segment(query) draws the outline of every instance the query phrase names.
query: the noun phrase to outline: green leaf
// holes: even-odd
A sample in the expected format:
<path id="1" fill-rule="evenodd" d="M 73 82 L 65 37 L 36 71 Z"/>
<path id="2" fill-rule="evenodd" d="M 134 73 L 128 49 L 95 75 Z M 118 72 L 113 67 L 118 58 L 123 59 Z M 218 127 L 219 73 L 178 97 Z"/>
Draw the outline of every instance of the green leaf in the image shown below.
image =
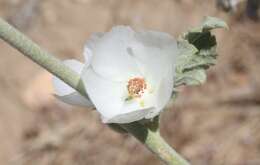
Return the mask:
<path id="1" fill-rule="evenodd" d="M 176 79 L 177 84 L 174 85 L 179 86 L 184 84 L 187 85 L 199 85 L 205 82 L 206 80 L 206 74 L 204 69 L 193 69 L 195 70 L 191 70 L 184 73 Z"/>
<path id="2" fill-rule="evenodd" d="M 204 21 L 202 23 L 202 27 L 203 31 L 208 30 L 212 30 L 218 28 L 224 28 L 228 29 L 228 25 L 222 20 L 218 18 L 214 17 L 208 17 L 210 16 L 206 17 L 205 17 Z"/>
<path id="3" fill-rule="evenodd" d="M 178 40 L 178 45 L 179 55 L 177 60 L 175 82 L 174 87 L 182 85 L 198 85 L 204 83 L 206 80 L 206 69 L 216 64 L 217 53 L 216 50 L 217 42 L 215 36 L 210 31 L 217 28 L 228 28 L 227 24 L 223 21 L 217 18 L 211 17 L 206 17 L 200 26 L 192 29 L 180 36 Z"/>

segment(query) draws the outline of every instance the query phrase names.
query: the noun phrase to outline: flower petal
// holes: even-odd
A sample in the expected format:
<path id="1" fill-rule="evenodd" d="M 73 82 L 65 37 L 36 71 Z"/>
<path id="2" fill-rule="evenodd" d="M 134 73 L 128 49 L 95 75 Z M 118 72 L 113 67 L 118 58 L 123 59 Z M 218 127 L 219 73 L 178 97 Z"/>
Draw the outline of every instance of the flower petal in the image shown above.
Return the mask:
<path id="1" fill-rule="evenodd" d="M 93 57 L 93 53 L 92 50 L 95 49 L 95 45 L 99 43 L 97 42 L 100 42 L 101 39 L 104 34 L 105 33 L 95 33 L 91 35 L 89 40 L 86 43 L 84 47 L 84 51 L 83 53 L 85 61 L 85 65 L 88 66 L 90 65 L 92 57 Z"/>
<path id="2" fill-rule="evenodd" d="M 96 73 L 100 74 L 103 77 L 117 81 L 123 81 L 128 78 L 132 76 L 140 75 L 137 65 L 128 51 L 129 43 L 133 41 L 135 32 L 129 27 L 123 26 L 118 26 L 113 28 L 110 32 L 105 33 L 91 48 L 91 51 L 93 55 L 91 60 L 91 64 Z"/>
<path id="3" fill-rule="evenodd" d="M 172 74 L 173 74 L 171 69 L 169 69 L 169 71 L 164 75 L 163 79 L 162 79 L 157 91 L 156 90 L 155 94 L 157 98 L 157 108 L 160 109 L 161 109 L 166 106 L 166 105 L 170 99 L 172 94 L 172 91 L 174 83 Z"/>
<path id="4" fill-rule="evenodd" d="M 64 82 L 62 81 L 58 78 L 54 76 L 53 79 L 53 84 L 56 97 L 63 101 L 64 102 L 70 104 L 82 106 L 92 106 L 92 103 L 87 99 L 81 95 L 71 87 Z M 80 74 L 83 68 L 83 64 L 81 62 L 74 60 L 64 60 L 63 63 L 79 74 Z"/>
<path id="5" fill-rule="evenodd" d="M 146 75 L 146 78 L 151 82 L 153 86 L 157 86 L 157 84 L 161 81 L 162 77 L 168 69 L 170 66 L 173 70 L 174 68 L 174 64 L 176 63 L 177 55 L 177 50 L 178 52 L 176 40 L 173 37 L 166 33 L 153 31 L 148 31 L 146 32 L 136 32 L 135 36 L 137 43 L 132 44 L 132 46 L 128 49 L 131 49 L 132 54 L 137 60 L 139 64 L 140 70 L 141 70 L 143 75 Z M 175 75 L 170 75 L 173 76 Z"/>
<path id="6" fill-rule="evenodd" d="M 113 116 L 109 118 L 102 116 L 102 119 L 104 123 L 128 123 L 136 121 L 143 119 L 149 114 L 154 113 L 154 111 L 156 111 L 155 105 L 157 104 L 152 101 L 154 101 L 152 95 L 147 94 L 145 97 L 141 98 L 137 98 L 130 100 L 125 100 L 119 112 Z"/>
<path id="7" fill-rule="evenodd" d="M 127 95 L 126 83 L 112 81 L 104 78 L 99 75 L 90 67 L 86 67 L 83 72 L 82 79 L 85 85 L 85 87 L 90 98 L 97 110 L 101 114 L 104 123 L 127 123 L 143 119 L 148 114 L 155 110 L 154 105 L 156 103 L 152 103 L 149 97 L 143 100 L 144 104 L 141 104 L 140 101 L 134 100 L 130 101 L 126 101 Z"/>
<path id="8" fill-rule="evenodd" d="M 117 115 L 112 117 L 113 118 L 106 118 L 102 117 L 104 118 L 102 119 L 104 123 L 129 123 L 143 119 L 144 119 L 145 116 L 155 110 L 153 109 L 155 108 L 149 108 L 145 109 L 138 109 L 134 111 L 126 113 L 120 114 Z"/>
<path id="9" fill-rule="evenodd" d="M 168 72 L 165 73 L 157 88 L 154 92 L 155 100 L 154 100 L 156 104 L 156 110 L 146 116 L 147 119 L 152 118 L 158 115 L 163 109 L 169 101 L 171 97 L 172 93 L 173 85 L 173 72 L 171 68 L 168 68 Z"/>
<path id="10" fill-rule="evenodd" d="M 98 112 L 100 112 L 102 116 L 106 117 L 104 118 L 109 118 L 118 114 L 124 102 L 125 88 L 126 88 L 125 83 L 111 81 L 100 76 L 94 71 L 92 67 L 85 67 L 83 71 L 82 78 L 83 81 L 87 92 L 91 100 L 95 106 Z"/>

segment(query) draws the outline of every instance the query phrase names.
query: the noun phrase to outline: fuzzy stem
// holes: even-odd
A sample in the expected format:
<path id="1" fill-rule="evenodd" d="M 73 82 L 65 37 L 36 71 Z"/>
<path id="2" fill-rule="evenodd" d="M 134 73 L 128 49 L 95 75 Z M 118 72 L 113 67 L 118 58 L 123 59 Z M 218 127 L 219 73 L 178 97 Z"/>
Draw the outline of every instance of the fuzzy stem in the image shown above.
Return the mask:
<path id="1" fill-rule="evenodd" d="M 0 18 L 0 38 L 4 40 L 23 54 L 62 80 L 83 95 L 87 97 L 84 87 L 79 75 L 72 70 L 68 67 L 63 64 L 60 60 L 56 58 L 46 51 L 42 49 L 35 43 L 29 39 L 5 21 Z M 149 129 L 140 124 L 135 122 L 135 123 L 124 124 L 120 126 L 126 130 L 134 136 L 141 142 L 146 145 L 148 149 L 149 149 L 165 162 L 168 165 L 188 165 L 188 163 L 179 155 L 161 138 L 160 134 Z"/>
<path id="2" fill-rule="evenodd" d="M 137 122 L 132 122 L 134 123 L 125 124 L 121 124 L 121 126 L 129 132 L 137 139 L 142 143 L 152 152 L 166 164 L 169 165 L 189 165 L 189 163 L 171 147 L 165 141 L 161 136 L 158 130 L 157 131 L 153 131 L 150 129 Z"/>
<path id="3" fill-rule="evenodd" d="M 42 49 L 35 43 L 28 38 L 5 21 L 4 20 L 0 18 L 0 38 L 4 40 L 23 54 L 50 72 L 54 75 L 58 77 L 69 85 L 73 88 L 80 92 L 82 95 L 86 95 L 83 84 L 80 79 L 80 76 L 68 67 L 64 65 L 61 61 L 46 51 Z"/>

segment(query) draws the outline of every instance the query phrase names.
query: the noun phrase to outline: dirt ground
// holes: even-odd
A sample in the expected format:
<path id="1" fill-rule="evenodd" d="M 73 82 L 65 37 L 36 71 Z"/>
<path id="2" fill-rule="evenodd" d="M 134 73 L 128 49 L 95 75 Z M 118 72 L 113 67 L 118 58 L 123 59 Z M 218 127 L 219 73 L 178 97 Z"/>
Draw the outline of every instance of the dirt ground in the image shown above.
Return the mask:
<path id="1" fill-rule="evenodd" d="M 189 0 L 67 0 L 60 1 L 43 0 L 0 0 L 0 15 L 9 21 L 43 47 L 61 59 L 72 58 L 82 59 L 82 47 L 92 32 L 108 31 L 113 26 L 119 24 L 131 25 L 136 29 L 154 29 L 167 32 L 175 36 L 198 24 L 207 15 L 220 17 L 230 24 L 230 31 L 216 31 L 219 56 L 217 65 L 210 69 L 207 83 L 203 86 L 181 88 L 181 92 L 176 102 L 170 105 L 168 109 L 162 116 L 162 133 L 166 140 L 194 165 L 260 165 L 260 23 L 253 22 L 240 15 L 230 15 L 217 10 L 213 0 L 208 1 L 200 0 L 193 1 Z M 162 163 L 133 138 L 126 135 L 122 135 L 114 132 L 100 122 L 100 118 L 96 112 L 80 108 L 72 107 L 59 102 L 52 95 L 52 88 L 50 82 L 50 74 L 23 56 L 4 42 L 0 41 L 0 141 L 0 164 L 23 165 L 109 165 L 158 165 Z"/>

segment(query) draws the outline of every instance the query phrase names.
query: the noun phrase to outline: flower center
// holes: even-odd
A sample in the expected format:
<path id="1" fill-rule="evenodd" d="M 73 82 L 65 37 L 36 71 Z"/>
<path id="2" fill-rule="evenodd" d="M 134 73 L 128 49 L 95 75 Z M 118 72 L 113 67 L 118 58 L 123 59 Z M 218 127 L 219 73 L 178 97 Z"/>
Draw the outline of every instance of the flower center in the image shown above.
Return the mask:
<path id="1" fill-rule="evenodd" d="M 140 98 L 144 93 L 147 88 L 147 85 L 144 79 L 145 78 L 133 78 L 129 80 L 128 83 L 127 87 L 128 91 L 129 97 L 134 98 Z"/>

